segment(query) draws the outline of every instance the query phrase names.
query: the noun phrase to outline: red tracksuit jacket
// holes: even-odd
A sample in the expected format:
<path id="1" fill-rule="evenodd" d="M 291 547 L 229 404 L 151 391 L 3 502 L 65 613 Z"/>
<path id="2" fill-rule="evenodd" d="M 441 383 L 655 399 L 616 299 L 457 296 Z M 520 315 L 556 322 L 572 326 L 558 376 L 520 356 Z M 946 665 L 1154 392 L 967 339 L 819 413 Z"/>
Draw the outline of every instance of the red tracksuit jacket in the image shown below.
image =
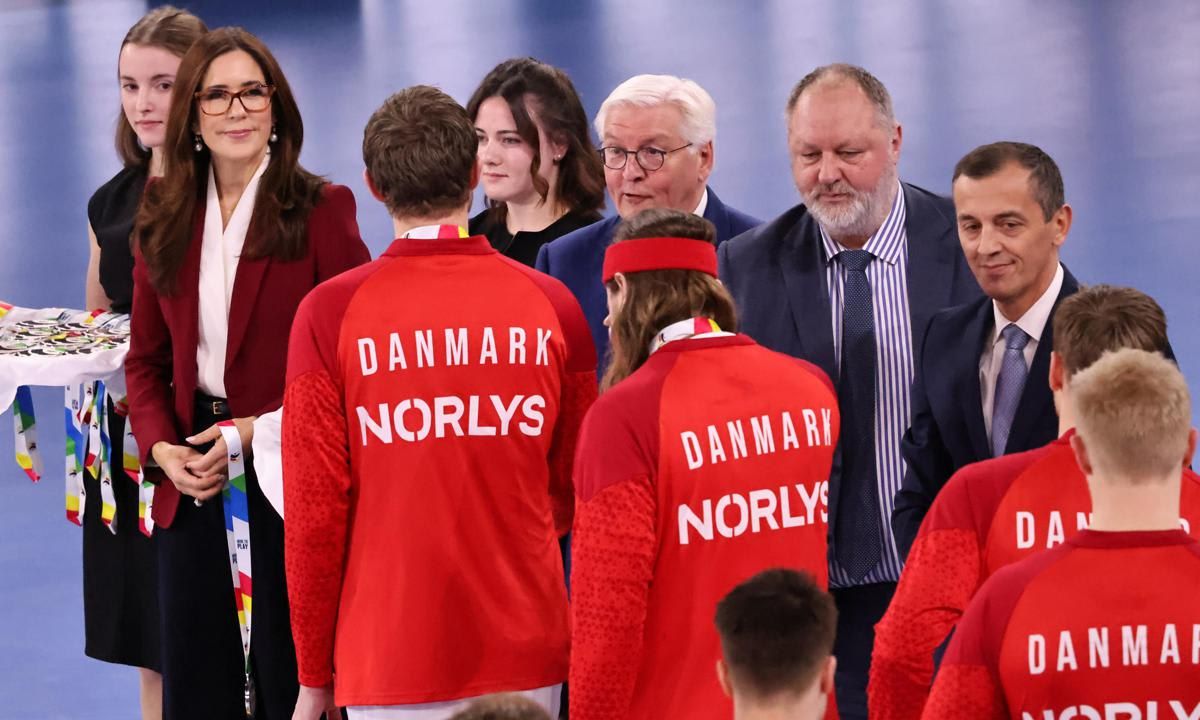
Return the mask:
<path id="1" fill-rule="evenodd" d="M 916 539 L 890 607 L 876 629 L 869 690 L 870 709 L 872 720 L 914 720 L 920 717 L 933 677 L 933 653 L 942 644 L 983 582 L 1002 567 L 1058 545 L 1088 524 L 1091 506 L 1086 480 L 1076 463 L 1069 442 L 1073 430 L 1042 448 L 969 465 L 960 470 L 939 494 Z M 1200 478 L 1188 469 L 1182 478 L 1181 505 L 1184 530 L 1200 531 Z"/>
<path id="2" fill-rule="evenodd" d="M 576 462 L 577 511 L 572 576 L 573 641 L 570 679 L 572 720 L 667 718 L 729 718 L 733 709 L 719 687 L 714 668 L 721 651 L 713 621 L 717 602 L 735 585 L 761 570 L 779 566 L 807 570 L 823 584 L 827 581 L 827 483 L 840 424 L 835 394 L 827 377 L 814 366 L 760 347 L 743 335 L 675 340 L 661 347 L 639 369 L 600 398 L 585 421 Z"/>
<path id="3" fill-rule="evenodd" d="M 287 576 L 300 679 L 304 685 L 324 686 L 336 671 L 335 696 L 339 705 L 415 704 L 552 685 L 567 679 L 569 614 L 557 537 L 569 530 L 573 511 L 571 464 L 579 425 L 596 392 L 594 352 L 582 312 L 570 293 L 557 281 L 500 256 L 483 237 L 432 240 L 398 239 L 380 259 L 320 285 L 302 303 L 292 330 L 283 423 Z"/>

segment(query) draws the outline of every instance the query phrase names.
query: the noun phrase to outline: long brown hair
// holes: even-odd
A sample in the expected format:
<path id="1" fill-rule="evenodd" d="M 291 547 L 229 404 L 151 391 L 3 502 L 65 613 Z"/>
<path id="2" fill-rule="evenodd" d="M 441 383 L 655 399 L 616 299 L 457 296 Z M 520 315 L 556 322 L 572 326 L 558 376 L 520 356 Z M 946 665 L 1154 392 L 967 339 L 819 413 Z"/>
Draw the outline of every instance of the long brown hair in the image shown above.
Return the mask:
<path id="1" fill-rule="evenodd" d="M 121 44 L 121 51 L 129 44 L 161 48 L 178 57 L 184 56 L 195 42 L 208 31 L 204 22 L 190 12 L 168 5 L 149 11 L 129 29 Z M 124 111 L 120 108 L 117 119 L 115 143 L 117 152 L 125 167 L 147 166 L 151 157 L 151 150 L 142 146 Z"/>
<path id="2" fill-rule="evenodd" d="M 508 59 L 495 67 L 484 79 L 467 104 L 467 113 L 474 122 L 483 102 L 492 97 L 504 98 L 512 114 L 518 135 L 532 148 L 533 156 L 530 170 L 534 188 L 544 203 L 549 193 L 549 185 L 539 174 L 541 159 L 538 124 L 553 142 L 565 144 L 568 148 L 560 161 L 555 193 L 557 201 L 569 211 L 582 210 L 598 211 L 604 207 L 605 178 L 603 165 L 589 134 L 587 118 L 578 94 L 567 74 L 558 68 L 529 57 Z M 494 224 L 504 222 L 507 214 L 507 204 L 489 199 L 489 220 Z"/>
<path id="3" fill-rule="evenodd" d="M 673 269 L 645 271 L 625 275 L 625 291 L 623 301 L 611 317 L 611 338 L 608 367 L 601 382 L 601 391 L 607 390 L 637 370 L 649 358 L 654 337 L 667 325 L 699 315 L 712 319 L 725 331 L 736 332 L 737 319 L 733 301 L 727 290 L 716 278 L 698 271 Z M 695 215 L 674 210 L 652 209 L 644 211 L 621 223 L 614 236 L 614 242 L 651 237 L 680 237 L 715 242 L 715 229 L 711 222 Z M 609 290 L 616 290 L 615 280 L 608 283 Z"/>
<path id="4" fill-rule="evenodd" d="M 248 259 L 270 257 L 286 261 L 302 258 L 307 249 L 307 214 L 318 202 L 325 180 L 305 170 L 298 162 L 303 138 L 303 124 L 292 91 L 275 58 L 259 39 L 239 27 L 215 29 L 199 39 L 182 59 L 173 94 L 163 149 L 164 177 L 148 186 L 136 221 L 135 238 L 149 270 L 150 281 L 158 292 L 168 295 L 175 290 L 178 271 L 191 243 L 198 202 L 204 197 L 210 154 L 207 148 L 194 150 L 193 129 L 198 123 L 194 94 L 199 91 L 210 64 L 219 56 L 238 50 L 248 53 L 262 69 L 267 84 L 275 86 L 271 107 L 277 140 L 271 145 L 270 161 L 257 189 L 254 210 L 242 257 Z"/>

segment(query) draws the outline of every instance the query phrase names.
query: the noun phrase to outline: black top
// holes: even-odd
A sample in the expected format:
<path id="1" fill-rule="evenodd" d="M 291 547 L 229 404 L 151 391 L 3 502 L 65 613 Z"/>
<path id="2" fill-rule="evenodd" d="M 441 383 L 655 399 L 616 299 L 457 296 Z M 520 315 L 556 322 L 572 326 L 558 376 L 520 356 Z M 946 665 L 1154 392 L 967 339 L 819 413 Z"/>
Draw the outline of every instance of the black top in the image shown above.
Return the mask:
<path id="1" fill-rule="evenodd" d="M 593 210 L 577 210 L 569 212 L 541 231 L 520 231 L 515 236 L 510 234 L 504 222 L 495 223 L 491 222 L 490 211 L 486 210 L 469 219 L 469 232 L 473 235 L 485 235 L 493 247 L 506 256 L 533 268 L 539 250 L 541 246 L 566 234 L 591 224 L 601 219 L 603 215 Z"/>
<path id="2" fill-rule="evenodd" d="M 128 313 L 132 310 L 133 280 L 132 275 L 134 263 L 131 247 L 131 237 L 134 221 L 142 196 L 146 180 L 146 168 L 134 166 L 125 168 L 97 190 L 90 199 L 88 205 L 88 219 L 100 247 L 99 279 L 105 293 L 111 301 L 113 312 Z"/>

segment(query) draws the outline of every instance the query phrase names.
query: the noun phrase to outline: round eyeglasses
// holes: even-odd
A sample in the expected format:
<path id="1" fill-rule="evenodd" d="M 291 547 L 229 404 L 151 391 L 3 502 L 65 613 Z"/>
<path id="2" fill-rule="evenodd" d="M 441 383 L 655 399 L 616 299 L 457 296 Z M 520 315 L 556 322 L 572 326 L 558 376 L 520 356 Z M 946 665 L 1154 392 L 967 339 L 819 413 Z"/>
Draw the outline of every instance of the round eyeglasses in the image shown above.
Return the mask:
<path id="1" fill-rule="evenodd" d="M 638 165 L 646 172 L 656 171 L 664 165 L 667 155 L 688 148 L 694 143 L 689 143 L 670 150 L 663 150 L 650 146 L 642 147 L 635 151 L 613 146 L 602 147 L 599 151 L 604 164 L 608 169 L 621 170 L 626 166 L 629 156 L 633 154 Z"/>
<path id="2" fill-rule="evenodd" d="M 212 88 L 200 91 L 195 93 L 199 108 L 205 115 L 216 116 L 226 114 L 231 108 L 234 100 L 238 100 L 246 112 L 262 112 L 270 108 L 271 98 L 275 90 L 274 85 L 256 84 L 235 92 L 231 92 L 222 88 Z"/>

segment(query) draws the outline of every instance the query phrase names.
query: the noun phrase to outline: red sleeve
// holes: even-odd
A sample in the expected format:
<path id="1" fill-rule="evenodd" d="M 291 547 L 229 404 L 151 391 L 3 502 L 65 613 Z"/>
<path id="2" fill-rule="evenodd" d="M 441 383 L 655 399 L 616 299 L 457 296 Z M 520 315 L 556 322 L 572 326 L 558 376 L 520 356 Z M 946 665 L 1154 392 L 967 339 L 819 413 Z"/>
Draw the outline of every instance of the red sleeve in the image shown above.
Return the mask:
<path id="1" fill-rule="evenodd" d="M 326 306 L 320 318 L 314 317 L 320 305 L 311 295 L 301 305 L 293 325 L 289 348 L 289 379 L 285 390 L 282 436 L 285 509 L 285 561 L 291 619 L 300 683 L 312 687 L 326 686 L 332 680 L 334 635 L 344 569 L 351 482 L 348 441 L 342 391 L 336 379 L 336 362 L 327 366 L 326 360 L 336 358 L 336 349 L 321 340 L 336 336 L 336 332 L 316 332 L 319 326 L 336 324 L 341 312 L 331 314 Z"/>
<path id="2" fill-rule="evenodd" d="M 868 692 L 870 717 L 881 720 L 915 720 L 920 717 L 933 677 L 933 654 L 953 628 L 980 584 L 982 541 L 975 530 L 966 477 L 955 477 L 939 494 L 914 543 L 891 604 L 876 629 Z"/>
<path id="3" fill-rule="evenodd" d="M 504 262 L 530 279 L 551 303 L 563 334 L 567 351 L 558 417 L 548 460 L 553 517 L 557 533 L 562 537 L 571 530 L 575 506 L 573 483 L 573 465 L 580 428 L 585 415 L 597 397 L 596 358 L 594 346 L 586 320 L 577 300 L 561 282 L 505 257 Z"/>
<path id="4" fill-rule="evenodd" d="M 153 445 L 159 442 L 178 443 L 182 434 L 175 421 L 172 386 L 173 362 L 171 334 L 161 310 L 158 295 L 150 282 L 147 269 L 140 253 L 135 253 L 134 280 L 134 292 L 131 316 L 130 348 L 125 360 L 125 370 L 131 422 L 136 436 L 142 467 L 147 465 Z"/>
<path id="5" fill-rule="evenodd" d="M 1007 718 L 1008 713 L 998 670 L 999 647 L 1007 628 L 1012 610 L 1024 584 L 1007 581 L 1008 574 L 998 574 L 988 582 L 969 606 L 955 632 L 941 666 L 922 715 L 923 720 L 957 719 L 966 717 L 984 720 Z"/>
<path id="6" fill-rule="evenodd" d="M 555 528 L 560 537 L 565 535 L 571 530 L 575 508 L 575 497 L 572 475 L 577 442 L 583 419 L 597 397 L 597 384 L 595 370 L 593 365 L 582 371 L 568 371 L 563 380 L 558 419 L 555 428 L 549 458 L 550 491 Z"/>
<path id="7" fill-rule="evenodd" d="M 575 720 L 624 720 L 627 716 L 641 662 L 644 628 L 655 553 L 656 497 L 647 475 L 641 475 L 609 486 L 587 501 L 579 500 L 573 545 L 572 596 L 572 646 L 570 662 L 570 716 Z M 580 451 L 580 462 L 595 462 L 604 448 L 585 444 Z"/>

